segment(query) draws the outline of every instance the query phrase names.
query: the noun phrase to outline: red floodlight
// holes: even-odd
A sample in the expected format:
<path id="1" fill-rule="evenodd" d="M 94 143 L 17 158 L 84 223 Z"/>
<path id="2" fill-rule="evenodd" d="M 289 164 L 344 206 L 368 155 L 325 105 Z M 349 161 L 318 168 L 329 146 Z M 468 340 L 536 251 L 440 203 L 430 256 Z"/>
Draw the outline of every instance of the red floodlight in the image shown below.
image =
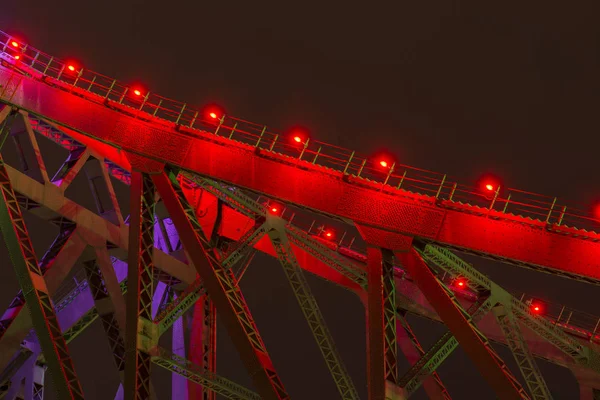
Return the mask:
<path id="1" fill-rule="evenodd" d="M 213 122 L 213 121 L 217 122 L 223 119 L 225 114 L 225 112 L 222 107 L 219 106 L 215 104 L 212 104 L 205 106 L 202 111 L 202 114 L 205 121 Z"/>
<path id="2" fill-rule="evenodd" d="M 494 185 L 493 185 L 489 183 L 485 185 L 486 190 L 491 191 L 493 191 L 495 189 Z"/>
<path id="3" fill-rule="evenodd" d="M 141 96 L 142 94 L 142 92 L 138 89 L 134 89 L 133 92 L 136 96 Z"/>
<path id="4" fill-rule="evenodd" d="M 68 65 L 67 68 L 69 71 L 73 72 L 77 71 L 76 70 L 75 66 L 71 65 Z"/>
<path id="5" fill-rule="evenodd" d="M 307 144 L 309 140 L 309 136 L 306 129 L 302 127 L 296 127 L 292 129 L 291 130 L 290 135 L 291 141 L 292 139 L 295 144 L 302 144 L 306 145 Z"/>
<path id="6" fill-rule="evenodd" d="M 467 287 L 467 283 L 465 279 L 461 278 L 457 278 L 454 283 L 455 283 L 455 286 L 461 289 L 465 289 Z"/>
<path id="7" fill-rule="evenodd" d="M 382 167 L 387 168 L 388 166 L 388 162 L 384 160 L 381 160 L 379 163 Z"/>
<path id="8" fill-rule="evenodd" d="M 329 229 L 322 229 L 321 234 L 322 237 L 326 239 L 331 240 L 335 238 L 335 235 L 333 230 Z"/>
<path id="9" fill-rule="evenodd" d="M 270 204 L 268 204 L 268 211 L 270 214 L 280 216 L 282 213 L 284 208 L 282 204 L 274 202 L 270 202 Z"/>
<path id="10" fill-rule="evenodd" d="M 543 305 L 538 301 L 532 301 L 529 307 L 530 307 L 530 312 L 534 314 L 539 314 L 543 313 Z"/>
<path id="11" fill-rule="evenodd" d="M 600 221 L 600 202 L 599 202 L 593 206 L 592 217 L 599 221 Z"/>
<path id="12" fill-rule="evenodd" d="M 18 60 L 22 57 L 20 55 L 16 55 L 15 57 L 14 55 L 15 60 Z"/>
<path id="13" fill-rule="evenodd" d="M 13 47 L 17 48 L 19 47 L 19 43 L 18 42 L 13 40 L 13 41 L 10 42 L 10 45 Z"/>

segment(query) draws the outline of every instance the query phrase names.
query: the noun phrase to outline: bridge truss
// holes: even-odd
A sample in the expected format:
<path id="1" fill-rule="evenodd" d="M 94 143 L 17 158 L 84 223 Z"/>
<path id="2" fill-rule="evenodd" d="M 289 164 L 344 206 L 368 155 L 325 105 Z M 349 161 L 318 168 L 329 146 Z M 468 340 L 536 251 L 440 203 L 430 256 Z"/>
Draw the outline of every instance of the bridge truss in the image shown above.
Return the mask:
<path id="1" fill-rule="evenodd" d="M 304 179 L 301 174 L 326 174 L 333 168 L 317 165 L 317 157 L 327 157 L 321 146 L 312 151 L 307 140 L 296 157 L 276 151 L 277 137 L 269 139 L 264 128 L 249 147 L 233 136 L 248 134 L 235 123 L 227 126 L 224 115 L 213 127 L 206 121 L 193 140 L 204 140 L 210 147 L 191 155 L 213 159 L 210 165 L 166 158 L 155 152 L 178 151 L 175 144 L 146 141 L 146 131 L 165 129 L 163 99 L 152 114 L 149 93 L 136 110 L 127 104 L 128 89 L 113 81 L 103 99 L 86 98 L 81 87 L 90 92 L 99 78 L 86 79 L 82 71 L 67 77 L 65 65 L 32 48 L 22 48 L 18 61 L 8 49 L 12 39 L 4 35 L 0 87 L 0 192 L 0 228 L 21 288 L 0 321 L 0 399 L 43 398 L 45 370 L 49 371 L 59 398 L 72 399 L 85 397 L 67 345 L 95 321 L 100 319 L 122 386 L 115 389 L 115 398 L 144 399 L 156 397 L 150 380 L 152 363 L 173 373 L 173 398 L 290 399 L 238 284 L 259 252 L 278 259 L 341 399 L 359 399 L 357 382 L 353 382 L 305 275 L 310 273 L 354 293 L 364 305 L 367 324 L 367 383 L 369 400 L 406 399 L 422 386 L 431 399 L 452 398 L 436 370 L 460 344 L 499 399 L 548 399 L 553 398 L 535 361 L 540 358 L 571 369 L 580 383 L 580 399 L 594 399 L 600 388 L 599 318 L 582 324 L 581 313 L 562 307 L 559 312 L 535 313 L 531 297 L 506 291 L 457 255 L 458 250 L 597 284 L 600 274 L 591 256 L 600 255 L 599 234 L 563 225 L 568 212 L 554 200 L 542 219 L 529 221 L 528 231 L 515 231 L 534 241 L 551 234 L 552 246 L 561 239 L 571 247 L 563 254 L 554 247 L 540 250 L 541 255 L 525 255 L 506 245 L 502 248 L 447 233 L 462 229 L 456 215 L 463 215 L 493 240 L 495 232 L 512 233 L 503 219 L 527 218 L 506 212 L 514 192 L 503 198 L 499 188 L 485 207 L 454 201 L 462 189 L 442 178 L 434 184 L 436 194 L 417 199 L 409 189 L 408 170 L 394 176 L 394 164 L 380 182 L 364 178 L 369 166 L 352 152 L 340 169 L 339 184 L 354 186 L 351 205 L 340 201 L 335 210 L 281 184 L 273 186 L 244 175 L 238 164 L 215 166 L 224 146 L 243 157 L 258 157 L 250 165 L 257 168 L 262 159 L 283 166 L 272 173 L 276 181 L 289 167 L 302 172 L 290 174 L 287 179 Z M 226 329 L 254 385 L 249 389 L 217 374 L 217 314 Z M 58 233 L 50 248 L 38 259 L 23 214 L 30 214 L 53 225 Z M 406 317 L 410 312 L 443 323 L 448 329 L 429 349 L 422 346 Z M 360 234 L 358 239 L 332 241 L 305 218 L 315 214 L 347 223 Z M 95 207 L 85 207 L 66 196 L 78 176 L 88 181 Z M 55 173 L 47 167 L 40 140 L 61 147 L 68 155 Z M 143 140 L 115 139 L 95 123 L 134 127 Z M 186 127 L 195 129 L 198 112 L 188 114 L 184 103 L 168 129 L 185 136 L 183 120 L 193 118 Z M 505 343 L 513 355 L 519 370 L 510 371 L 489 342 Z M 401 208 L 386 199 L 392 179 L 399 179 L 392 189 L 403 192 L 415 204 Z M 383 217 L 399 214 L 408 220 L 419 207 L 415 226 L 390 229 Z M 113 183 L 116 179 L 130 188 L 130 205 L 122 211 Z M 89 112 L 88 102 L 118 118 L 102 122 Z M 355 209 L 365 208 L 361 192 L 371 200 L 373 219 L 357 216 Z M 563 263 L 579 249 L 585 249 L 581 262 Z M 158 342 L 167 331 L 173 335 L 171 350 Z M 407 371 L 399 371 L 398 357 L 406 357 L 413 366 Z M 435 235 L 427 233 L 431 221 L 439 222 Z M 445 228 L 442 221 L 452 221 L 456 225 Z M 480 220 L 490 221 L 483 229 Z"/>

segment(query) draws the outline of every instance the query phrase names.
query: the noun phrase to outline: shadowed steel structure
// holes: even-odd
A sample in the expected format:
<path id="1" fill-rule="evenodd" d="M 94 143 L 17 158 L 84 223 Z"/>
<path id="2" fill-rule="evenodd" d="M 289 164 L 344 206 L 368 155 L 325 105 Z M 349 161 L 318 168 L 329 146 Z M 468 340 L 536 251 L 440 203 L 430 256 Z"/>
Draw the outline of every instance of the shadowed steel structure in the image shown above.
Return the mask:
<path id="1" fill-rule="evenodd" d="M 145 399 L 156 398 L 150 380 L 152 363 L 173 372 L 172 398 L 215 399 L 216 394 L 233 399 L 290 399 L 239 285 L 258 251 L 278 259 L 342 399 L 358 399 L 357 382 L 353 382 L 304 274 L 308 272 L 353 292 L 365 305 L 367 325 L 367 383 L 369 400 L 408 399 L 422 384 L 430 398 L 451 398 L 435 369 L 460 345 L 500 399 L 548 399 L 552 396 L 535 362 L 538 357 L 569 368 L 580 381 L 580 399 L 592 399 L 600 386 L 599 319 L 580 324 L 577 311 L 549 305 L 543 314 L 533 311 L 531 297 L 509 293 L 456 255 L 456 250 L 596 285 L 600 282 L 600 234 L 590 230 L 598 221 L 554 199 L 506 187 L 487 191 L 457 183 L 448 176 L 394 163 L 390 167 L 347 150 L 313 140 L 295 142 L 260 125 L 225 115 L 205 115 L 185 104 L 134 88 L 94 72 L 70 67 L 59 60 L 0 32 L 0 142 L 5 150 L 11 137 L 13 163 L 0 159 L 0 225 L 21 289 L 0 321 L 0 398 L 43 397 L 43 371 L 49 367 L 59 398 L 85 398 L 68 351 L 68 343 L 100 317 L 121 381 L 115 398 Z M 218 375 L 216 319 L 218 313 L 254 385 L 253 391 Z M 44 256 L 37 261 L 23 217 L 25 211 L 59 227 L 59 235 Z M 424 349 L 405 317 L 411 312 L 443 323 L 449 329 L 432 347 Z M 317 213 L 320 220 L 332 218 L 350 226 L 359 236 L 332 241 L 305 219 Z M 79 175 L 86 176 L 97 210 L 89 210 L 67 198 L 65 192 Z M 69 152 L 60 168 L 50 179 L 38 140 L 50 141 Z M 511 371 L 491 346 L 490 340 L 508 345 L 520 371 Z M 111 180 L 115 179 L 131 187 L 130 205 L 123 215 Z M 401 352 L 413 366 L 403 374 L 397 366 Z M 172 349 L 161 346 L 158 340 L 167 332 L 172 332 Z M 86 266 L 80 273 L 73 268 L 79 259 Z M 514 377 L 521 372 L 526 388 Z"/>

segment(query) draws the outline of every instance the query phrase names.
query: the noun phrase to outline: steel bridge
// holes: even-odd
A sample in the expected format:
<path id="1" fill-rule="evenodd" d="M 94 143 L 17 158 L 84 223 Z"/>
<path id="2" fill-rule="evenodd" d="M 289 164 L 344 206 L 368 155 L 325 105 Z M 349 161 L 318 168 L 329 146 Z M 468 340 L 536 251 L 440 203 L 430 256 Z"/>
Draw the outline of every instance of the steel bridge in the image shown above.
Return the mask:
<path id="1" fill-rule="evenodd" d="M 487 192 L 458 183 L 451 177 L 395 163 L 385 165 L 355 152 L 307 138 L 292 139 L 267 127 L 218 113 L 202 111 L 62 61 L 0 32 L 0 191 L 0 227 L 21 289 L 0 319 L 0 399 L 43 399 L 45 370 L 49 371 L 59 399 L 85 399 L 67 344 L 99 318 L 104 329 L 122 384 L 114 398 L 139 399 L 156 398 L 150 379 L 151 363 L 170 371 L 184 389 L 179 396 L 191 399 L 290 399 L 238 285 L 257 252 L 278 259 L 342 399 L 358 399 L 357 383 L 352 381 L 304 274 L 308 272 L 352 292 L 363 303 L 367 322 L 367 384 L 369 400 L 406 399 L 422 386 L 431 399 L 452 398 L 435 369 L 460 345 L 499 399 L 549 399 L 553 397 L 535 361 L 541 358 L 572 370 L 580 385 L 580 400 L 600 397 L 600 319 L 563 306 L 537 302 L 533 297 L 507 291 L 458 256 L 466 253 L 597 285 L 600 281 L 600 234 L 591 230 L 600 222 L 550 197 L 498 186 Z M 217 374 L 216 323 L 217 312 L 254 384 L 250 389 Z M 37 258 L 24 219 L 25 212 L 53 225 L 59 234 L 41 258 Z M 448 329 L 430 348 L 423 347 L 406 319 L 409 312 L 443 323 Z M 97 209 L 88 209 L 67 197 L 66 192 L 78 175 L 86 177 Z M 60 146 L 68 155 L 56 173 L 47 169 L 40 140 Z M 510 370 L 489 343 L 504 343 L 512 352 L 519 370 Z M 130 187 L 130 207 L 122 212 L 113 184 L 116 179 Z M 349 227 L 334 239 L 319 224 L 330 219 Z M 159 338 L 171 331 L 177 352 L 159 345 Z M 406 356 L 412 367 L 401 375 L 398 358 Z"/>

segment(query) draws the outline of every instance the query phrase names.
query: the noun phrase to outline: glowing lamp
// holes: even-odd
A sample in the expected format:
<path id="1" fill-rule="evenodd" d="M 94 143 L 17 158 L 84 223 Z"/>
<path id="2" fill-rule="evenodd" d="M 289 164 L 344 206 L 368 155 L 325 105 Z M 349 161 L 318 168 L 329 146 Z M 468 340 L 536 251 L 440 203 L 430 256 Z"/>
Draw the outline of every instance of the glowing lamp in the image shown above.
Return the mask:
<path id="1" fill-rule="evenodd" d="M 388 167 L 388 162 L 384 160 L 381 160 L 379 163 L 381 166 L 385 168 Z"/>
<path id="2" fill-rule="evenodd" d="M 494 186 L 491 184 L 486 184 L 485 187 L 488 191 L 492 191 L 494 190 Z"/>
<path id="3" fill-rule="evenodd" d="M 542 304 L 541 304 L 538 302 L 532 302 L 530 305 L 530 312 L 534 314 L 540 314 L 544 311 L 543 310 Z"/>
<path id="4" fill-rule="evenodd" d="M 272 207 L 271 210 L 272 213 L 276 213 L 278 212 L 278 208 L 276 207 Z"/>
<path id="5" fill-rule="evenodd" d="M 67 68 L 69 71 L 74 72 L 75 72 L 76 68 L 72 65 L 68 65 Z"/>
<path id="6" fill-rule="evenodd" d="M 136 89 L 132 92 L 137 96 L 141 96 L 141 94 L 142 94 L 140 90 Z"/>
<path id="7" fill-rule="evenodd" d="M 294 138 L 293 138 L 295 142 L 300 143 L 302 142 L 302 138 L 299 136 L 294 136 Z"/>
<path id="8" fill-rule="evenodd" d="M 211 118 L 216 119 L 217 119 L 218 116 L 217 115 L 215 112 L 210 112 L 209 115 Z"/>
<path id="9" fill-rule="evenodd" d="M 319 235 L 325 239 L 330 240 L 334 239 L 335 235 L 333 230 L 327 229 L 321 231 L 321 235 Z"/>
<path id="10" fill-rule="evenodd" d="M 20 55 L 18 55 L 14 56 L 15 59 L 18 60 L 20 59 Z"/>
<path id="11" fill-rule="evenodd" d="M 11 47 L 12 46 L 16 48 L 20 47 L 19 46 L 19 43 L 15 41 L 11 41 L 10 45 L 11 43 Z"/>

